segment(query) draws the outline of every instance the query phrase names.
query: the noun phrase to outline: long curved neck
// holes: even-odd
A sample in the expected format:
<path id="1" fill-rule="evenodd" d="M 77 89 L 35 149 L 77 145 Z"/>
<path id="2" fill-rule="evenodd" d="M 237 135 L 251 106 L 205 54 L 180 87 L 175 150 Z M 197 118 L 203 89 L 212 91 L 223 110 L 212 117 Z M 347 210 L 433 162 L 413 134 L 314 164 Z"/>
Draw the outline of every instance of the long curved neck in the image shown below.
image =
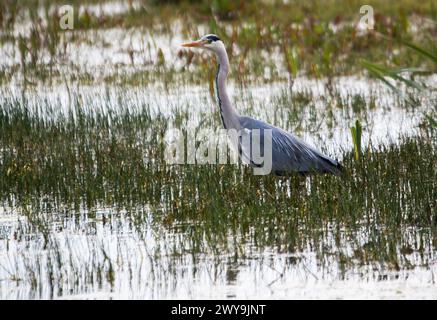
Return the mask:
<path id="1" fill-rule="evenodd" d="M 216 52 L 218 63 L 219 64 L 216 79 L 216 86 L 218 102 L 220 108 L 220 112 L 223 124 L 226 129 L 240 129 L 241 127 L 236 110 L 235 110 L 230 101 L 227 91 L 226 81 L 229 70 L 230 69 L 228 56 L 224 47 L 224 45 L 221 49 Z"/>

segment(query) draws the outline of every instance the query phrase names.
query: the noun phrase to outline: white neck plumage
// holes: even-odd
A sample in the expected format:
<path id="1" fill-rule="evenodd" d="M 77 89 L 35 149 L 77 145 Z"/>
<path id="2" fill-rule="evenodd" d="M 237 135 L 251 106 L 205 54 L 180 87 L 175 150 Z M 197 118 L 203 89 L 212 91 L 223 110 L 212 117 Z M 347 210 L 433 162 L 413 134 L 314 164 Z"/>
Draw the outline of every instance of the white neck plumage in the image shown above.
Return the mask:
<path id="1" fill-rule="evenodd" d="M 218 41 L 217 47 L 213 49 L 216 54 L 219 66 L 216 78 L 216 84 L 217 96 L 220 109 L 221 116 L 223 124 L 226 129 L 235 129 L 240 130 L 241 126 L 238 119 L 238 115 L 236 111 L 232 105 L 227 92 L 226 81 L 229 70 L 230 69 L 228 56 L 225 48 L 222 42 Z"/>

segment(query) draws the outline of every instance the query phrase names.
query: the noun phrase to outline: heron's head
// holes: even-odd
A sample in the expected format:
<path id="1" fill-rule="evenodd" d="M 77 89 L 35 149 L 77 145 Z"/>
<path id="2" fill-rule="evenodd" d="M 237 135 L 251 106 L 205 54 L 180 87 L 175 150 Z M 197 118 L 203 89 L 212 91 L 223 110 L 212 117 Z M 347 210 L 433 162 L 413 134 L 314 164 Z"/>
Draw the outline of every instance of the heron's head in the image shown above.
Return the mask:
<path id="1" fill-rule="evenodd" d="M 210 50 L 217 53 L 219 51 L 224 49 L 224 45 L 222 41 L 221 41 L 219 37 L 213 34 L 208 34 L 195 41 L 183 44 L 181 45 L 185 47 L 190 47 L 206 49 Z"/>

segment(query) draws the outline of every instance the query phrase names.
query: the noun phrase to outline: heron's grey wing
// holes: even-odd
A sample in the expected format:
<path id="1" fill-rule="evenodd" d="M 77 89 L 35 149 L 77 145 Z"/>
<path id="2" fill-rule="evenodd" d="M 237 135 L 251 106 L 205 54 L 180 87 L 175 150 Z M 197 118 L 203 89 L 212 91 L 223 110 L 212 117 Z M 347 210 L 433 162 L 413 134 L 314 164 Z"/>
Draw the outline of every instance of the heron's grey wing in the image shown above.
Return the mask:
<path id="1" fill-rule="evenodd" d="M 281 172 L 285 171 L 310 172 L 328 172 L 336 174 L 340 174 L 341 167 L 337 161 L 324 155 L 310 146 L 300 139 L 289 133 L 282 130 L 282 129 L 277 128 L 272 130 L 272 149 L 273 167 L 275 171 Z"/>
<path id="2" fill-rule="evenodd" d="M 293 135 L 279 128 L 258 120 L 247 117 L 240 117 L 240 122 L 243 127 L 250 130 L 257 129 L 268 129 L 272 130 L 272 170 L 277 173 L 281 173 L 293 171 L 300 172 L 328 172 L 336 174 L 340 173 L 341 167 L 338 162 L 324 155 L 310 146 L 300 139 Z"/>
<path id="3" fill-rule="evenodd" d="M 228 132 L 228 141 L 232 147 L 244 164 L 248 164 L 254 167 L 258 167 L 262 164 L 255 162 L 251 155 L 252 155 L 252 140 L 253 134 L 252 130 L 246 128 L 242 128 L 239 130 L 234 132 L 235 134 Z M 260 148 L 263 148 L 262 143 Z"/>
<path id="4" fill-rule="evenodd" d="M 242 128 L 240 131 L 240 135 L 238 139 L 238 142 L 237 149 L 243 163 L 253 165 L 251 166 L 256 166 L 259 165 L 254 163 L 251 154 L 252 154 L 251 150 L 252 140 L 252 134 L 251 130 L 246 128 Z"/>

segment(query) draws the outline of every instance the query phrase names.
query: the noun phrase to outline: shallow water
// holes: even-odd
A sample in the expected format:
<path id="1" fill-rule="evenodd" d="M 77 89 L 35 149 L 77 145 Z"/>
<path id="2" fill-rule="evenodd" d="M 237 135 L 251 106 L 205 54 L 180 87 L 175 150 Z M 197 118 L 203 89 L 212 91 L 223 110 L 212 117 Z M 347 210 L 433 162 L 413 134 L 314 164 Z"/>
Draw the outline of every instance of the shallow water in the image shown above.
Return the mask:
<path id="1" fill-rule="evenodd" d="M 202 218 L 177 220 L 166 212 L 147 203 L 131 203 L 129 208 L 103 205 L 90 208 L 83 204 L 76 208 L 42 195 L 36 208 L 31 205 L 0 204 L 0 299 L 170 299 L 183 298 L 206 299 L 220 298 L 243 299 L 360 299 L 437 299 L 435 237 L 431 240 L 430 231 L 415 227 L 399 230 L 394 248 L 390 248 L 402 263 L 402 267 L 372 260 L 364 265 L 359 255 L 375 242 L 373 231 L 383 235 L 384 224 L 377 225 L 378 230 L 368 230 L 364 226 L 354 230 L 346 229 L 332 221 L 320 228 L 313 225 L 300 224 L 296 230 L 309 229 L 297 236 L 299 250 L 289 250 L 286 243 L 257 244 L 254 229 L 264 226 L 251 226 L 249 233 L 229 228 L 219 243 L 214 242 L 215 230 L 202 225 Z M 63 121 L 76 104 L 87 114 L 100 115 L 147 112 L 154 118 L 163 117 L 171 127 L 181 120 L 183 128 L 201 127 L 214 129 L 220 127 L 217 104 L 209 91 L 207 74 L 200 86 L 184 80 L 197 67 L 189 66 L 180 46 L 185 40 L 180 22 L 175 22 L 162 34 L 143 28 L 114 28 L 65 32 L 62 37 L 54 63 L 54 68 L 62 77 L 56 78 L 52 86 L 31 78 L 31 85 L 24 87 L 20 52 L 9 41 L 0 46 L 0 70 L 13 73 L 10 82 L 0 86 L 0 106 L 18 101 L 42 118 Z M 396 144 L 404 138 L 418 135 L 425 113 L 436 107 L 437 92 L 413 93 L 416 103 L 408 105 L 379 82 L 356 76 L 346 76 L 333 78 L 333 91 L 326 90 L 328 79 L 310 79 L 303 76 L 297 77 L 292 88 L 286 82 L 273 80 L 273 72 L 280 79 L 287 79 L 281 52 L 277 50 L 256 52 L 265 61 L 279 62 L 271 68 L 266 67 L 263 79 L 239 86 L 231 74 L 229 92 L 239 113 L 263 120 L 294 133 L 331 156 L 341 160 L 345 152 L 353 149 L 350 128 L 358 118 L 363 126 L 363 149 Z M 85 6 L 87 11 L 97 16 L 119 14 L 131 8 L 124 2 L 113 1 L 105 4 Z M 149 72 L 158 79 L 134 86 L 114 84 L 123 76 L 131 76 L 138 72 Z M 31 24 L 25 16 L 20 18 L 11 35 L 29 35 Z M 176 76 L 174 81 L 162 80 L 159 59 L 165 59 L 165 72 Z M 47 66 L 52 62 L 46 47 L 38 53 L 40 63 Z M 69 79 L 87 73 L 92 74 L 91 84 Z M 430 88 L 437 87 L 437 74 L 424 79 Z M 207 24 L 196 27 L 200 35 L 209 33 Z M 116 79 L 106 86 L 103 80 L 112 76 Z M 141 5 L 133 0 L 133 7 L 137 9 Z M 236 43 L 233 50 L 238 53 L 240 49 Z M 70 42 L 73 33 L 77 37 Z"/>
<path id="2" fill-rule="evenodd" d="M 40 199 L 43 204 L 40 214 L 51 230 L 46 239 L 34 224 L 28 222 L 26 208 L 2 207 L 0 213 L 0 299 L 51 298 L 63 299 L 150 298 L 251 298 L 291 298 L 302 299 L 331 298 L 335 299 L 352 298 L 382 299 L 387 298 L 437 298 L 435 279 L 437 267 L 433 248 L 424 248 L 423 253 L 410 252 L 403 256 L 416 267 L 397 271 L 377 265 L 345 266 L 339 262 L 339 255 L 353 256 L 353 248 L 365 246 L 370 240 L 365 229 L 350 236 L 346 230 L 342 239 L 334 238 L 329 230 L 336 226 L 327 226 L 321 243 L 307 241 L 300 252 L 284 253 L 276 247 L 259 247 L 256 243 L 246 242 L 243 248 L 233 246 L 237 241 L 240 246 L 244 239 L 235 240 L 235 233 L 229 233 L 227 254 L 219 254 L 205 243 L 200 252 L 195 248 L 190 235 L 197 226 L 188 221 L 167 228 L 154 215 L 153 209 L 142 205 L 130 211 L 101 207 L 91 211 L 83 208 L 74 210 L 50 203 L 49 199 Z M 340 95 L 346 99 L 360 93 L 365 99 L 375 95 L 378 107 L 350 113 L 351 106 L 332 108 L 332 115 L 327 118 L 324 86 L 318 81 L 298 79 L 291 95 L 311 92 L 312 99 L 294 111 L 300 120 L 299 125 L 287 114 L 276 113 L 289 109 L 289 89 L 287 83 L 276 83 L 264 86 L 252 86 L 241 90 L 232 85 L 231 93 L 239 111 L 266 120 L 293 131 L 335 157 L 352 148 L 349 129 L 356 117 L 362 120 L 364 128 L 364 146 L 393 143 L 403 136 L 415 135 L 417 127 L 423 116 L 419 110 L 410 111 L 396 103 L 397 99 L 378 83 L 358 78 L 336 78 Z M 83 86 L 70 88 L 60 86 L 52 88 L 39 87 L 26 91 L 25 95 L 31 110 L 37 110 L 45 117 L 54 117 L 67 113 L 72 104 L 72 97 L 79 97 L 84 111 L 94 114 L 126 110 L 133 112 L 148 108 L 154 116 L 162 114 L 172 122 L 174 113 L 186 112 L 193 126 L 212 116 L 217 110 L 207 90 L 201 86 L 180 86 L 164 91 L 157 86 L 143 87 Z M 23 98 L 20 87 L 1 87 L 0 104 L 12 98 L 19 100 Z M 416 243 L 423 236 L 418 229 L 401 233 L 405 243 Z M 423 110 L 428 109 L 433 96 L 420 98 Z M 145 219 L 139 224 L 133 223 L 133 217 L 139 214 Z M 324 257 L 317 256 L 319 245 L 323 247 Z"/>
<path id="3" fill-rule="evenodd" d="M 321 264 L 310 246 L 296 254 L 284 254 L 268 248 L 259 251 L 255 244 L 247 243 L 247 257 L 243 260 L 232 255 L 215 257 L 210 253 L 191 255 L 188 233 L 166 230 L 154 224 L 150 216 L 140 232 L 132 230 L 125 213 L 101 208 L 94 219 L 85 218 L 75 222 L 71 219 L 56 217 L 57 232 L 53 233 L 50 240 L 52 245 L 56 243 L 56 250 L 43 250 L 41 236 L 34 236 L 26 228 L 26 223 L 16 215 L 2 213 L 0 239 L 0 299 L 55 298 L 67 299 L 74 298 L 99 299 L 113 298 L 130 299 L 155 299 L 192 298 L 196 299 L 225 298 L 250 299 L 257 298 L 274 299 L 278 298 L 309 299 L 325 298 L 330 299 L 358 298 L 371 299 L 436 299 L 437 295 L 435 280 L 437 265 L 430 252 L 429 265 L 399 272 L 368 266 L 343 270 L 339 267 L 335 251 L 340 250 L 328 234 L 324 245 L 332 248 L 332 257 Z M 406 256 L 413 263 L 423 264 L 423 257 L 413 253 Z M 34 283 L 27 281 L 30 269 L 36 272 Z M 347 249 L 349 240 L 345 237 L 340 243 Z M 113 281 L 109 281 L 109 270 L 115 274 Z M 61 269 L 56 267 L 57 262 L 61 264 Z M 108 220 L 102 221 L 104 214 Z"/>
<path id="4" fill-rule="evenodd" d="M 314 146 L 321 146 L 333 156 L 340 157 L 345 150 L 350 150 L 352 146 L 350 128 L 358 118 L 364 127 L 363 134 L 363 146 L 396 143 L 401 138 L 417 134 L 419 125 L 423 120 L 427 110 L 431 110 L 437 98 L 435 92 L 424 92 L 415 96 L 417 100 L 416 104 L 410 106 L 404 102 L 395 94 L 378 82 L 359 77 L 339 77 L 333 79 L 337 96 L 330 99 L 323 80 L 315 80 L 304 78 L 296 78 L 292 91 L 284 81 L 238 88 L 230 81 L 229 92 L 240 115 L 245 115 L 271 123 L 292 132 Z M 214 97 L 210 95 L 207 85 L 184 85 L 165 87 L 158 83 L 144 86 L 80 85 L 61 85 L 49 86 L 39 85 L 27 88 L 24 94 L 21 86 L 0 86 L 0 102 L 26 99 L 28 107 L 49 118 L 68 114 L 77 98 L 84 111 L 93 114 L 106 113 L 110 110 L 117 112 L 128 111 L 134 113 L 147 109 L 153 116 L 160 115 L 172 120 L 175 114 L 187 114 L 188 121 L 187 125 L 195 127 L 217 114 L 219 110 Z M 308 95 L 309 99 L 294 107 L 293 100 L 300 94 Z M 437 75 L 424 80 L 432 88 L 437 82 Z M 359 108 L 354 111 L 354 102 L 356 98 L 361 100 Z M 220 125 L 215 123 L 207 129 L 216 129 Z M 374 107 L 369 109 L 371 99 Z M 340 106 L 339 99 L 344 104 Z"/>

